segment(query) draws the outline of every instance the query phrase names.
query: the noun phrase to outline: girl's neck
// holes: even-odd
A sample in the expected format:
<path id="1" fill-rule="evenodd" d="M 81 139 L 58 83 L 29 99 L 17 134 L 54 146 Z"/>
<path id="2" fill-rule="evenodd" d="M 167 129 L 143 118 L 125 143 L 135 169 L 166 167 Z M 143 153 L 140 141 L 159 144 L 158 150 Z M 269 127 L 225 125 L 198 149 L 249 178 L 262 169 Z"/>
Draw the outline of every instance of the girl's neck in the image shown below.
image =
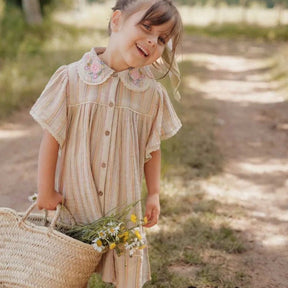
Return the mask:
<path id="1" fill-rule="evenodd" d="M 99 54 L 98 56 L 104 63 L 117 72 L 119 72 L 127 69 L 130 67 L 122 60 L 124 59 L 119 58 L 119 54 L 117 54 L 117 51 L 115 51 L 109 47 L 109 44 L 108 46 L 103 53 Z"/>

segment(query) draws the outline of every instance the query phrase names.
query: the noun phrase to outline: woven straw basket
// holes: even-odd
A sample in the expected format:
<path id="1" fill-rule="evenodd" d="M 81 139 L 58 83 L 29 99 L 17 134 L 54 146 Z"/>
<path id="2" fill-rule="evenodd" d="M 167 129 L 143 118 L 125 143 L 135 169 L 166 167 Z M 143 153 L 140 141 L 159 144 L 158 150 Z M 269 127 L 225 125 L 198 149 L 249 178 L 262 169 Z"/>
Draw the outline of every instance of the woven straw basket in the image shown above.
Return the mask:
<path id="1" fill-rule="evenodd" d="M 21 217 L 15 210 L 7 208 L 0 208 L 0 287 L 16 288 L 79 288 L 86 287 L 89 278 L 94 271 L 101 258 L 101 254 L 94 250 L 92 246 L 72 238 L 54 229 L 62 206 L 58 204 L 56 212 L 49 227 L 39 226 L 40 221 L 35 217 L 37 225 L 29 221 L 29 216 L 36 204 L 34 203 Z"/>

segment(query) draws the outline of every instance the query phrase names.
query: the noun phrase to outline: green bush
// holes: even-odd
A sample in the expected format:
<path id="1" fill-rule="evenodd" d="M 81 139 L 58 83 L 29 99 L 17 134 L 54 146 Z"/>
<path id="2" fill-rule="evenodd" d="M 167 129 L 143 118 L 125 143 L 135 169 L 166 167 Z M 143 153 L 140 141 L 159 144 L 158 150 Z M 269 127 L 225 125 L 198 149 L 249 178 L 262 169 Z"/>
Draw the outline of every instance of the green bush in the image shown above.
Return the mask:
<path id="1" fill-rule="evenodd" d="M 16 55 L 21 44 L 25 37 L 25 32 L 27 28 L 22 11 L 19 8 L 7 6 L 3 14 L 2 18 L 0 18 L 0 35 L 1 39 L 0 44 L 0 58 L 12 58 Z"/>
<path id="2" fill-rule="evenodd" d="M 69 59 L 74 59 L 73 53 L 76 54 L 79 52 L 61 50 L 54 53 L 47 49 L 47 43 L 56 37 L 65 43 L 68 42 L 74 42 L 81 33 L 78 29 L 65 25 L 54 23 L 49 16 L 44 17 L 42 25 L 30 26 L 25 22 L 23 13 L 21 9 L 15 5 L 4 5 L 2 0 L 0 7 L 0 64 L 1 68 L 0 77 L 0 88 L 1 92 L 0 99 L 0 119 L 4 118 L 17 108 L 28 106 L 37 98 L 55 69 Z"/>

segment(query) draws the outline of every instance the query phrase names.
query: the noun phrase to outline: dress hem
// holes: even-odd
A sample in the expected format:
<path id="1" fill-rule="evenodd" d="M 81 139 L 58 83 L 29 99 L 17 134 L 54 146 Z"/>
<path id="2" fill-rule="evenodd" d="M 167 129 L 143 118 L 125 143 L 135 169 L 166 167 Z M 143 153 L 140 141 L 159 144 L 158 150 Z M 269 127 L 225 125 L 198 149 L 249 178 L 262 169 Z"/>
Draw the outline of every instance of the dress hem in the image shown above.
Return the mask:
<path id="1" fill-rule="evenodd" d="M 106 281 L 101 278 L 104 283 L 112 284 L 116 287 L 113 288 L 119 288 L 117 286 L 117 282 L 113 282 L 106 280 L 108 281 Z M 144 280 L 142 285 L 138 287 L 141 288 L 148 282 L 152 280 L 152 277 L 150 277 L 146 280 Z M 100 274 L 98 272 L 95 273 Z"/>

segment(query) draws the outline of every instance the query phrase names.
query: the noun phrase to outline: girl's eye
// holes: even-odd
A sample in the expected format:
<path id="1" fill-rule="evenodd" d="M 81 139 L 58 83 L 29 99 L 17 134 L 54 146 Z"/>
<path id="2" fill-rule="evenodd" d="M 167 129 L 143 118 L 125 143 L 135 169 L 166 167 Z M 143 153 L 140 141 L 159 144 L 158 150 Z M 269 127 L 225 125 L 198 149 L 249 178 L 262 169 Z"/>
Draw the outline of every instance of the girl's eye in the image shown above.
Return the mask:
<path id="1" fill-rule="evenodd" d="M 142 24 L 145 29 L 149 31 L 151 31 L 151 25 L 143 23 L 144 24 Z"/>
<path id="2" fill-rule="evenodd" d="M 165 45 L 166 43 L 165 39 L 163 37 L 159 37 L 158 39 L 160 43 Z"/>

